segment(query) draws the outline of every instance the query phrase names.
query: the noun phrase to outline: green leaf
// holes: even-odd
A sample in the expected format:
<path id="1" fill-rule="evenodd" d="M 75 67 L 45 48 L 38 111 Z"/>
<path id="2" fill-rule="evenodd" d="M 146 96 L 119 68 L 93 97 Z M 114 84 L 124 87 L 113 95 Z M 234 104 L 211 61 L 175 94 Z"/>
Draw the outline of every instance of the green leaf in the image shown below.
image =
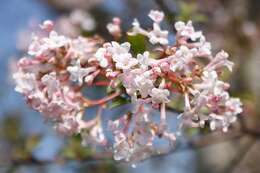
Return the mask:
<path id="1" fill-rule="evenodd" d="M 128 39 L 128 41 L 131 45 L 131 49 L 136 56 L 139 53 L 143 53 L 146 49 L 146 44 L 145 37 L 143 35 L 137 34 L 139 35 L 132 36 L 128 36 L 127 41 Z"/>
<path id="2" fill-rule="evenodd" d="M 208 19 L 207 18 L 205 15 L 201 14 L 198 12 L 198 8 L 196 3 L 192 3 L 180 2 L 179 7 L 180 5 L 180 13 L 177 18 L 177 20 L 179 20 L 187 22 L 187 21 L 191 20 L 195 22 L 204 22 Z"/>
<path id="3" fill-rule="evenodd" d="M 21 133 L 19 132 L 21 132 L 20 119 L 18 117 L 14 116 L 10 115 L 12 116 L 5 116 L 7 117 L 3 119 L 1 126 L 1 131 L 5 133 L 1 133 L 2 136 L 3 134 L 3 136 L 7 141 L 16 142 L 21 137 Z"/>
<path id="4" fill-rule="evenodd" d="M 123 97 L 118 97 L 113 100 L 112 101 L 109 105 L 108 108 L 110 109 L 118 107 L 125 104 L 129 103 L 128 99 Z"/>

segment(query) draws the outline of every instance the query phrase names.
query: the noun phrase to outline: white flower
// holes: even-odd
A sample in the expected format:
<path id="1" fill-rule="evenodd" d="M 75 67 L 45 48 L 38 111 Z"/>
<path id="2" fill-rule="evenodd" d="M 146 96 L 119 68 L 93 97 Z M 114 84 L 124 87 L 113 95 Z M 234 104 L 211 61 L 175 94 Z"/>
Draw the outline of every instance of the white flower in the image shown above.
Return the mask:
<path id="1" fill-rule="evenodd" d="M 215 70 L 224 66 L 226 66 L 231 72 L 234 64 L 234 63 L 228 60 L 229 54 L 224 51 L 223 50 L 218 53 L 217 54 L 213 60 L 212 58 L 212 61 L 204 68 L 207 70 Z"/>
<path id="2" fill-rule="evenodd" d="M 198 39 L 202 39 L 203 36 L 201 31 L 195 32 L 194 27 L 193 29 L 192 21 L 188 21 L 188 22 L 185 26 L 185 23 L 180 21 L 175 23 L 175 29 L 177 30 L 177 34 L 181 36 L 189 38 L 193 41 L 196 41 Z"/>
<path id="3" fill-rule="evenodd" d="M 132 22 L 133 27 L 131 32 L 128 32 L 128 36 L 129 35 L 133 36 L 139 34 L 146 35 L 147 37 L 148 33 L 148 32 L 140 27 L 140 24 L 138 20 L 137 19 L 133 19 L 135 20 Z"/>
<path id="4" fill-rule="evenodd" d="M 163 20 L 164 16 L 164 13 L 160 11 L 156 10 L 151 10 L 148 16 L 154 21 L 154 22 L 159 23 Z"/>
<path id="5" fill-rule="evenodd" d="M 79 121 L 80 121 L 76 116 L 76 114 L 72 115 L 74 116 L 63 116 L 63 118 L 62 122 L 55 124 L 54 128 L 60 133 L 66 135 L 71 135 L 75 133 L 78 133 L 79 131 L 79 123 L 80 125 Z"/>
<path id="6" fill-rule="evenodd" d="M 202 42 L 201 41 L 200 46 L 197 47 L 198 52 L 197 50 L 197 56 L 206 56 L 210 57 L 211 53 L 211 44 L 208 42 Z"/>
<path id="7" fill-rule="evenodd" d="M 79 37 L 73 40 L 70 48 L 72 51 L 74 56 L 72 57 L 78 58 L 80 59 L 82 63 L 86 63 L 92 56 L 93 58 L 94 50 L 95 52 L 96 44 L 93 42 L 92 42 L 86 38 L 82 37 Z"/>
<path id="8" fill-rule="evenodd" d="M 114 56 L 121 55 L 119 54 L 124 54 L 129 52 L 131 46 L 129 42 L 127 42 L 120 44 L 114 41 L 110 44 L 112 44 L 112 46 L 107 48 L 108 52 L 109 52 Z"/>
<path id="9" fill-rule="evenodd" d="M 107 52 L 107 49 L 105 48 L 99 48 L 95 54 L 95 56 L 97 60 L 98 62 L 99 60 L 99 64 L 102 68 L 106 68 L 108 65 L 108 61 L 106 57 L 105 56 Z"/>
<path id="10" fill-rule="evenodd" d="M 228 126 L 229 128 L 230 124 L 235 122 L 237 118 L 236 116 L 229 114 L 219 115 L 214 113 L 210 113 L 212 114 L 209 114 L 210 128 L 211 130 L 222 129 L 223 132 L 227 132 L 228 130 Z"/>
<path id="11" fill-rule="evenodd" d="M 56 73 L 54 72 L 50 72 L 52 73 L 46 74 L 41 78 L 41 82 L 45 85 L 47 86 L 48 96 L 51 97 L 52 97 L 57 90 L 59 90 L 60 84 L 60 83 L 57 79 Z"/>
<path id="12" fill-rule="evenodd" d="M 170 93 L 169 90 L 165 89 L 155 88 L 153 88 L 149 94 L 152 98 L 152 102 L 155 103 L 165 103 L 169 102 L 168 95 L 169 97 Z"/>
<path id="13" fill-rule="evenodd" d="M 28 50 L 28 54 L 32 56 L 39 56 L 49 48 L 47 46 L 42 44 L 39 37 L 34 35 L 33 33 L 32 37 L 32 40 L 30 45 L 29 46 Z"/>
<path id="14" fill-rule="evenodd" d="M 67 69 L 70 74 L 70 79 L 73 81 L 78 81 L 80 85 L 82 85 L 84 77 L 88 76 L 88 75 L 96 70 L 96 67 L 88 67 L 82 68 L 81 65 L 79 58 L 74 66 L 68 66 Z"/>
<path id="15" fill-rule="evenodd" d="M 49 20 L 45 20 L 41 26 L 40 24 L 40 28 L 44 30 L 51 31 L 52 30 L 54 26 L 53 22 Z"/>
<path id="16" fill-rule="evenodd" d="M 157 44 L 158 43 L 164 45 L 168 44 L 168 31 L 164 30 L 166 31 L 161 30 L 160 26 L 156 23 L 154 23 L 153 26 L 153 30 L 149 32 L 148 37 L 149 37 L 149 41 L 153 44 Z"/>
<path id="17" fill-rule="evenodd" d="M 111 53 L 113 61 L 116 63 L 116 68 L 124 70 L 129 69 L 134 66 L 138 64 L 138 62 L 136 58 L 133 58 L 131 54 L 129 53 L 128 53 L 130 49 L 130 43 L 127 42 L 120 44 L 116 42 L 112 42 L 112 46 L 107 48 L 108 52 Z"/>
<path id="18" fill-rule="evenodd" d="M 216 72 L 214 71 L 209 72 L 204 70 L 202 78 L 203 81 L 202 82 L 198 84 L 194 84 L 194 88 L 196 92 L 192 92 L 195 97 L 193 100 L 193 104 L 197 106 L 194 107 L 194 109 L 199 110 L 204 106 L 206 106 L 206 104 L 210 105 L 210 109 L 214 110 L 215 109 L 219 110 L 219 105 L 225 105 L 225 102 L 230 98 L 228 92 L 226 92 L 227 86 L 227 84 L 222 81 L 218 80 L 218 77 Z"/>
<path id="19" fill-rule="evenodd" d="M 121 35 L 121 29 L 120 25 L 121 23 L 121 19 L 116 17 L 115 19 L 114 17 L 112 23 L 108 23 L 106 27 L 107 27 L 107 29 L 112 36 L 116 37 L 120 37 Z"/>
<path id="20" fill-rule="evenodd" d="M 235 114 L 240 114 L 242 111 L 242 107 L 241 109 L 242 104 L 240 100 L 241 99 L 235 98 L 231 98 L 225 103 L 227 104 L 225 104 L 228 110 L 229 111 Z"/>
<path id="21" fill-rule="evenodd" d="M 109 32 L 109 33 L 113 35 L 115 33 L 119 33 L 121 30 L 119 25 L 112 23 L 108 23 L 106 27 Z"/>
<path id="22" fill-rule="evenodd" d="M 153 87 L 154 88 L 153 82 L 150 78 L 150 74 L 147 70 L 147 72 L 145 72 L 141 74 L 136 76 L 134 80 L 136 87 L 136 88 L 140 93 L 142 97 L 142 98 L 146 98 L 151 91 Z"/>
<path id="23" fill-rule="evenodd" d="M 189 63 L 190 62 L 193 60 L 193 53 L 197 50 L 193 49 L 189 49 L 189 48 L 185 46 L 181 46 L 176 52 L 174 56 L 173 54 L 172 60 L 170 66 L 171 71 L 175 72 L 175 71 L 179 70 L 183 70 L 188 71 L 190 70 Z"/>
<path id="24" fill-rule="evenodd" d="M 29 47 L 28 54 L 34 56 L 39 56 L 45 53 L 46 51 L 51 50 L 65 46 L 69 45 L 71 42 L 72 41 L 68 38 L 64 36 L 59 36 L 55 31 L 51 31 L 49 34 L 49 37 L 43 37 L 43 38 L 33 35 L 32 38 L 32 42 Z"/>
<path id="25" fill-rule="evenodd" d="M 136 76 L 140 74 L 139 70 L 130 70 L 128 71 L 123 71 L 125 72 L 121 74 L 117 77 L 122 81 L 124 87 L 126 88 L 126 92 L 130 95 L 133 96 L 135 94 L 136 90 L 136 86 L 134 80 L 136 77 Z"/>
<path id="26" fill-rule="evenodd" d="M 118 161 L 119 160 L 124 160 L 129 161 L 134 151 L 129 144 L 127 140 L 127 136 L 126 138 L 125 134 L 119 132 L 115 134 L 115 142 L 113 146 L 114 150 L 114 159 Z"/>
<path id="27" fill-rule="evenodd" d="M 66 37 L 61 35 L 60 37 L 55 31 L 51 31 L 48 38 L 43 38 L 43 41 L 44 45 L 50 49 L 54 49 L 59 48 L 65 46 L 67 46 L 71 41 L 70 39 Z"/>
<path id="28" fill-rule="evenodd" d="M 129 53 L 123 53 L 125 54 L 116 55 L 118 56 L 113 56 L 113 59 L 116 63 L 116 67 L 119 69 L 125 70 L 129 69 L 134 66 L 138 64 L 138 62 L 136 58 L 133 58 L 131 54 Z"/>
<path id="29" fill-rule="evenodd" d="M 19 71 L 13 74 L 13 79 L 14 79 L 16 84 L 15 91 L 26 94 L 27 93 L 28 93 L 36 89 L 37 87 L 37 83 L 36 79 L 35 74 L 31 73 L 25 73 L 21 71 Z"/>
<path id="30" fill-rule="evenodd" d="M 81 10 L 74 10 L 70 15 L 70 21 L 74 24 L 78 26 L 81 26 L 82 29 L 86 31 L 91 31 L 95 29 L 96 25 L 95 21 L 91 15 L 85 11 Z"/>
<path id="31" fill-rule="evenodd" d="M 149 59 L 149 54 L 151 54 L 147 51 L 146 50 L 143 54 L 139 54 L 137 55 L 137 59 L 141 68 L 143 69 L 147 69 L 151 61 L 150 57 Z"/>

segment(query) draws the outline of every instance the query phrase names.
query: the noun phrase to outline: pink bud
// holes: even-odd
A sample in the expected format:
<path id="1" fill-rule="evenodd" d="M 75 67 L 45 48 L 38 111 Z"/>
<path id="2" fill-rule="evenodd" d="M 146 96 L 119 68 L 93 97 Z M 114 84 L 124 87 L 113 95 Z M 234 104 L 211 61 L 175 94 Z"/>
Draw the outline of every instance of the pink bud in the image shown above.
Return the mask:
<path id="1" fill-rule="evenodd" d="M 52 31 L 54 26 L 53 22 L 49 20 L 45 20 L 41 26 L 40 24 L 40 28 L 48 32 Z"/>
<path id="2" fill-rule="evenodd" d="M 117 25 L 120 25 L 121 23 L 121 19 L 118 17 L 114 17 L 113 19 L 113 23 Z"/>
<path id="3" fill-rule="evenodd" d="M 170 70 L 170 65 L 166 62 L 162 62 L 160 65 L 160 66 L 162 70 L 167 72 L 168 71 Z"/>

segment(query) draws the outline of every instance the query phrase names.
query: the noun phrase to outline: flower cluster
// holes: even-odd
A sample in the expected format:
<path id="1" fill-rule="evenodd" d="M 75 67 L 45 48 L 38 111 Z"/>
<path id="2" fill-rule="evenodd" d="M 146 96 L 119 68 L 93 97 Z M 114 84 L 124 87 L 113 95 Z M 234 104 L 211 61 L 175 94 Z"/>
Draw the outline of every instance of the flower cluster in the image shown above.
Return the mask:
<path id="1" fill-rule="evenodd" d="M 101 121 L 102 117 L 102 109 L 105 104 L 118 97 L 127 96 L 134 109 L 117 119 L 109 121 L 108 126 L 114 137 L 113 151 L 115 160 L 121 160 L 130 161 L 147 158 L 152 152 L 154 148 L 154 140 L 157 138 L 167 140 L 172 147 L 176 139 L 175 133 L 169 131 L 166 113 L 168 103 L 174 100 L 176 95 L 182 96 L 185 104 L 183 112 L 179 117 L 181 121 L 180 127 L 204 127 L 208 125 L 211 130 L 220 129 L 227 132 L 229 125 L 236 121 L 237 115 L 242 112 L 240 99 L 230 97 L 228 92 L 229 84 L 220 80 L 221 74 L 224 69 L 232 70 L 233 64 L 228 58 L 228 54 L 222 50 L 214 56 L 211 51 L 211 45 L 200 31 L 195 31 L 191 21 L 187 23 L 181 22 L 175 22 L 176 36 L 176 43 L 171 45 L 168 40 L 168 31 L 162 29 L 160 24 L 164 17 L 163 12 L 153 10 L 148 14 L 153 23 L 153 30 L 147 30 L 141 27 L 137 19 L 132 23 L 133 27 L 127 34 L 133 36 L 141 34 L 149 39 L 151 50 L 147 50 L 140 54 L 135 54 L 131 49 L 131 44 L 127 42 L 120 43 L 117 41 L 105 42 L 99 36 L 84 38 L 86 37 L 70 38 L 60 35 L 53 30 L 53 25 L 52 21 L 46 21 L 41 25 L 42 31 L 34 35 L 28 51 L 28 56 L 19 60 L 17 64 L 18 70 L 13 75 L 16 85 L 15 90 L 23 94 L 31 107 L 42 113 L 47 121 L 52 122 L 57 131 L 64 134 L 80 134 L 84 145 L 108 144 L 104 134 Z M 112 88 L 112 92 L 107 96 L 99 100 L 91 100 L 83 94 L 83 90 L 91 86 L 98 86 L 100 85 Z M 112 22 L 107 25 L 107 29 L 116 40 L 122 40 L 121 20 L 115 17 Z M 94 106 L 99 106 L 96 118 L 89 120 L 84 119 L 86 109 Z M 155 121 L 151 113 L 155 110 L 160 110 L 159 122 Z"/>

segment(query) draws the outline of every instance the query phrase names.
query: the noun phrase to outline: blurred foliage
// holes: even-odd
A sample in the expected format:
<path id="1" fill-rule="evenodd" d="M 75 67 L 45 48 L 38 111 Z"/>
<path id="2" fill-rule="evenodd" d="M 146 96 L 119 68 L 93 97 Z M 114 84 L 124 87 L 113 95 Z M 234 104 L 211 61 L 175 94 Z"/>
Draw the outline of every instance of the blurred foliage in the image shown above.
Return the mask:
<path id="1" fill-rule="evenodd" d="M 203 22 L 207 21 L 207 16 L 203 14 L 199 13 L 197 3 L 193 2 L 192 3 L 188 3 L 183 1 L 179 1 L 179 14 L 178 14 L 176 19 L 181 21 L 185 21 L 186 22 L 190 20 L 197 22 Z"/>
<path id="2" fill-rule="evenodd" d="M 80 135 L 75 135 L 71 137 L 69 137 L 67 142 L 65 146 L 62 148 L 61 153 L 60 155 L 67 159 L 79 159 L 88 158 L 95 154 L 94 150 L 93 150 L 89 147 L 83 147 L 81 144 L 81 139 Z"/>
<path id="3" fill-rule="evenodd" d="M 139 53 L 143 53 L 146 49 L 146 43 L 145 36 L 138 34 L 134 36 L 132 36 L 128 35 L 127 39 L 128 41 L 131 45 L 131 49 L 136 56 Z"/>
<path id="4" fill-rule="evenodd" d="M 120 106 L 124 105 L 131 102 L 130 101 L 128 98 L 123 97 L 119 96 L 121 97 L 117 97 L 110 102 L 112 103 L 109 103 L 108 108 L 111 109 L 116 108 Z"/>
<path id="5" fill-rule="evenodd" d="M 83 165 L 80 169 L 79 167 L 78 172 L 86 173 L 90 172 L 90 173 L 94 172 L 92 173 L 123 173 L 125 172 L 122 168 L 117 165 L 119 164 L 115 164 L 114 161 L 106 161 L 101 164 L 97 164 Z"/>
<path id="6" fill-rule="evenodd" d="M 29 135 L 21 133 L 23 132 L 21 126 L 21 120 L 15 115 L 9 115 L 9 114 L 1 121 L 0 134 L 0 140 L 5 143 L 4 144 L 1 149 L 4 153 L 0 153 L 3 156 L 8 153 L 8 157 L 12 160 L 20 160 L 18 159 L 25 160 L 31 158 L 32 154 L 32 153 L 39 142 L 40 142 L 41 136 L 40 134 L 31 134 Z M 6 158 L 0 158 L 1 160 Z"/>

